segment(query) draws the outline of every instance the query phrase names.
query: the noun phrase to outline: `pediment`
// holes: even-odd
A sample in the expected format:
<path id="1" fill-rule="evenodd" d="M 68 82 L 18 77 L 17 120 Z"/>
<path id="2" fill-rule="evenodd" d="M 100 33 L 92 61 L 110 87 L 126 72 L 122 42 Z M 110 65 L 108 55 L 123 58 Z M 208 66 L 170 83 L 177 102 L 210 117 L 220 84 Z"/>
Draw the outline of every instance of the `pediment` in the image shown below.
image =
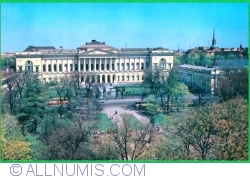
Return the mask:
<path id="1" fill-rule="evenodd" d="M 101 51 L 94 51 L 87 53 L 88 54 L 108 54 L 108 53 Z"/>

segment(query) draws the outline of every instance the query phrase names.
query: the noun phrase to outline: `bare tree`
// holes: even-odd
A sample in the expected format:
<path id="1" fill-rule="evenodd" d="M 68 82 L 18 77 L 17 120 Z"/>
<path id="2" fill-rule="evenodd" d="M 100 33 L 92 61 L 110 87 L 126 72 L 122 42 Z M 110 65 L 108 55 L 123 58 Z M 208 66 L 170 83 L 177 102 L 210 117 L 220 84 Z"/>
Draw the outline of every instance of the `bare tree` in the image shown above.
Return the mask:
<path id="1" fill-rule="evenodd" d="M 121 159 L 124 160 L 135 160 L 141 155 L 151 142 L 152 138 L 153 127 L 151 123 L 149 123 L 145 125 L 139 126 L 133 123 L 131 123 L 131 119 L 129 118 L 133 117 L 129 114 L 125 114 L 123 118 L 120 126 L 117 125 L 115 129 L 110 135 L 111 140 L 114 141 L 117 147 L 120 154 Z"/>

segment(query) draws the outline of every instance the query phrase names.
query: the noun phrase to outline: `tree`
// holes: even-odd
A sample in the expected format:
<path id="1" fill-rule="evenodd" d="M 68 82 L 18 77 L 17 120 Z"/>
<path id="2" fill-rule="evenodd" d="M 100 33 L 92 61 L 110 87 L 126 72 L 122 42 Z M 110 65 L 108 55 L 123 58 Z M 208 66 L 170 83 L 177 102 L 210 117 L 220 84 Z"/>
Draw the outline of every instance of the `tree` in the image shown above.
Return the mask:
<path id="1" fill-rule="evenodd" d="M 152 138 L 152 133 L 153 125 L 149 123 L 142 126 L 136 126 L 136 124 L 132 123 L 131 122 L 131 115 L 127 114 L 122 118 L 122 121 L 121 126 L 116 125 L 116 126 L 115 130 L 110 134 L 111 141 L 112 140 L 115 144 L 122 160 L 134 160 L 138 158 L 141 155 L 151 142 Z M 134 128 L 137 127 L 137 129 Z"/>
<path id="2" fill-rule="evenodd" d="M 158 112 L 159 105 L 158 104 L 157 100 L 154 95 L 149 95 L 146 100 L 147 102 L 147 106 L 146 104 L 145 110 L 150 117 L 150 121 L 154 126 L 155 124 L 155 118 Z"/>
<path id="3" fill-rule="evenodd" d="M 14 117 L 7 114 L 4 114 L 2 118 L 2 133 L 1 131 L 2 137 L 1 135 L 2 143 L 2 159 L 5 160 L 28 160 L 32 159 L 32 151 L 30 147 L 30 143 L 26 141 L 23 135 L 21 134 L 21 130 Z"/>
<path id="4" fill-rule="evenodd" d="M 218 94 L 222 101 L 225 101 L 230 99 L 235 98 L 238 96 L 243 96 L 241 97 L 247 98 L 248 94 L 248 71 L 245 69 L 231 69 L 233 70 L 228 69 L 224 69 L 224 73 L 225 75 L 220 78 L 218 84 Z"/>
<path id="5" fill-rule="evenodd" d="M 184 114 L 173 120 L 165 125 L 166 126 L 165 131 L 167 131 L 167 135 L 163 145 L 158 146 L 158 157 L 161 153 L 166 159 L 170 159 L 175 155 L 174 159 L 193 159 L 206 160 L 210 159 L 229 160 L 246 160 L 248 155 L 247 154 L 248 148 L 247 139 L 248 135 L 247 114 L 247 101 L 241 98 L 237 99 L 233 99 L 222 103 L 211 103 L 196 108 L 192 111 Z M 168 149 L 165 152 L 161 149 Z"/>
<path id="6" fill-rule="evenodd" d="M 24 129 L 24 125 L 27 127 L 29 132 L 37 132 L 37 127 L 39 123 L 43 118 L 45 109 L 45 100 L 43 96 L 41 96 L 41 95 L 43 88 L 43 84 L 40 83 L 36 77 L 37 76 L 31 76 L 25 87 L 25 91 L 22 99 L 21 100 L 20 113 L 17 118 Z"/>

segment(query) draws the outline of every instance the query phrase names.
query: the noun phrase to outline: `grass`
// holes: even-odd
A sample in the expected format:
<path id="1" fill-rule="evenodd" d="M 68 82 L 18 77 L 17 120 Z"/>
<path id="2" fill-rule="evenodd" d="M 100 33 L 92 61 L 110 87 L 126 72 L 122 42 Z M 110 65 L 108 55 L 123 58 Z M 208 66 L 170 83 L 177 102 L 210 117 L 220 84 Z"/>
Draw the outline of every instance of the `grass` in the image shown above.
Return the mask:
<path id="1" fill-rule="evenodd" d="M 155 124 L 157 125 L 161 125 L 162 124 L 164 120 L 164 116 L 163 115 L 159 115 L 155 117 Z"/>
<path id="2" fill-rule="evenodd" d="M 100 120 L 98 120 L 97 125 L 100 129 L 102 131 L 106 131 L 110 129 L 113 129 L 113 124 L 108 117 L 107 114 L 101 113 L 100 116 Z"/>
<path id="3" fill-rule="evenodd" d="M 142 126 L 143 128 L 143 125 L 137 118 L 130 114 L 129 117 L 126 117 L 125 114 L 120 114 L 121 118 L 126 118 L 129 122 L 131 128 L 135 130 L 140 129 Z"/>

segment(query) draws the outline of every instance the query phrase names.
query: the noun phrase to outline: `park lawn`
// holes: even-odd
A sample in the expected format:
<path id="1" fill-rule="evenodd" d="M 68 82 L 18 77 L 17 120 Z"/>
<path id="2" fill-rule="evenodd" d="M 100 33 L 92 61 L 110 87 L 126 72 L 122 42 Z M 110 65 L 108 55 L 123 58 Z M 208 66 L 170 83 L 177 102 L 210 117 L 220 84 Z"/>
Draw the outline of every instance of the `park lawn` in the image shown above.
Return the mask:
<path id="1" fill-rule="evenodd" d="M 162 124 L 164 120 L 164 116 L 163 115 L 159 115 L 155 117 L 155 124 L 157 125 L 161 125 Z"/>
<path id="2" fill-rule="evenodd" d="M 98 120 L 97 125 L 100 129 L 102 131 L 106 131 L 110 129 L 113 129 L 114 127 L 113 123 L 111 121 L 108 117 L 107 114 L 103 113 L 101 113 L 100 116 L 100 120 Z"/>
<path id="3" fill-rule="evenodd" d="M 136 130 L 142 128 L 143 126 L 143 124 L 135 117 L 131 114 L 130 115 L 128 119 L 130 125 L 132 129 Z M 121 118 L 124 118 L 125 116 L 125 114 L 120 114 Z"/>

